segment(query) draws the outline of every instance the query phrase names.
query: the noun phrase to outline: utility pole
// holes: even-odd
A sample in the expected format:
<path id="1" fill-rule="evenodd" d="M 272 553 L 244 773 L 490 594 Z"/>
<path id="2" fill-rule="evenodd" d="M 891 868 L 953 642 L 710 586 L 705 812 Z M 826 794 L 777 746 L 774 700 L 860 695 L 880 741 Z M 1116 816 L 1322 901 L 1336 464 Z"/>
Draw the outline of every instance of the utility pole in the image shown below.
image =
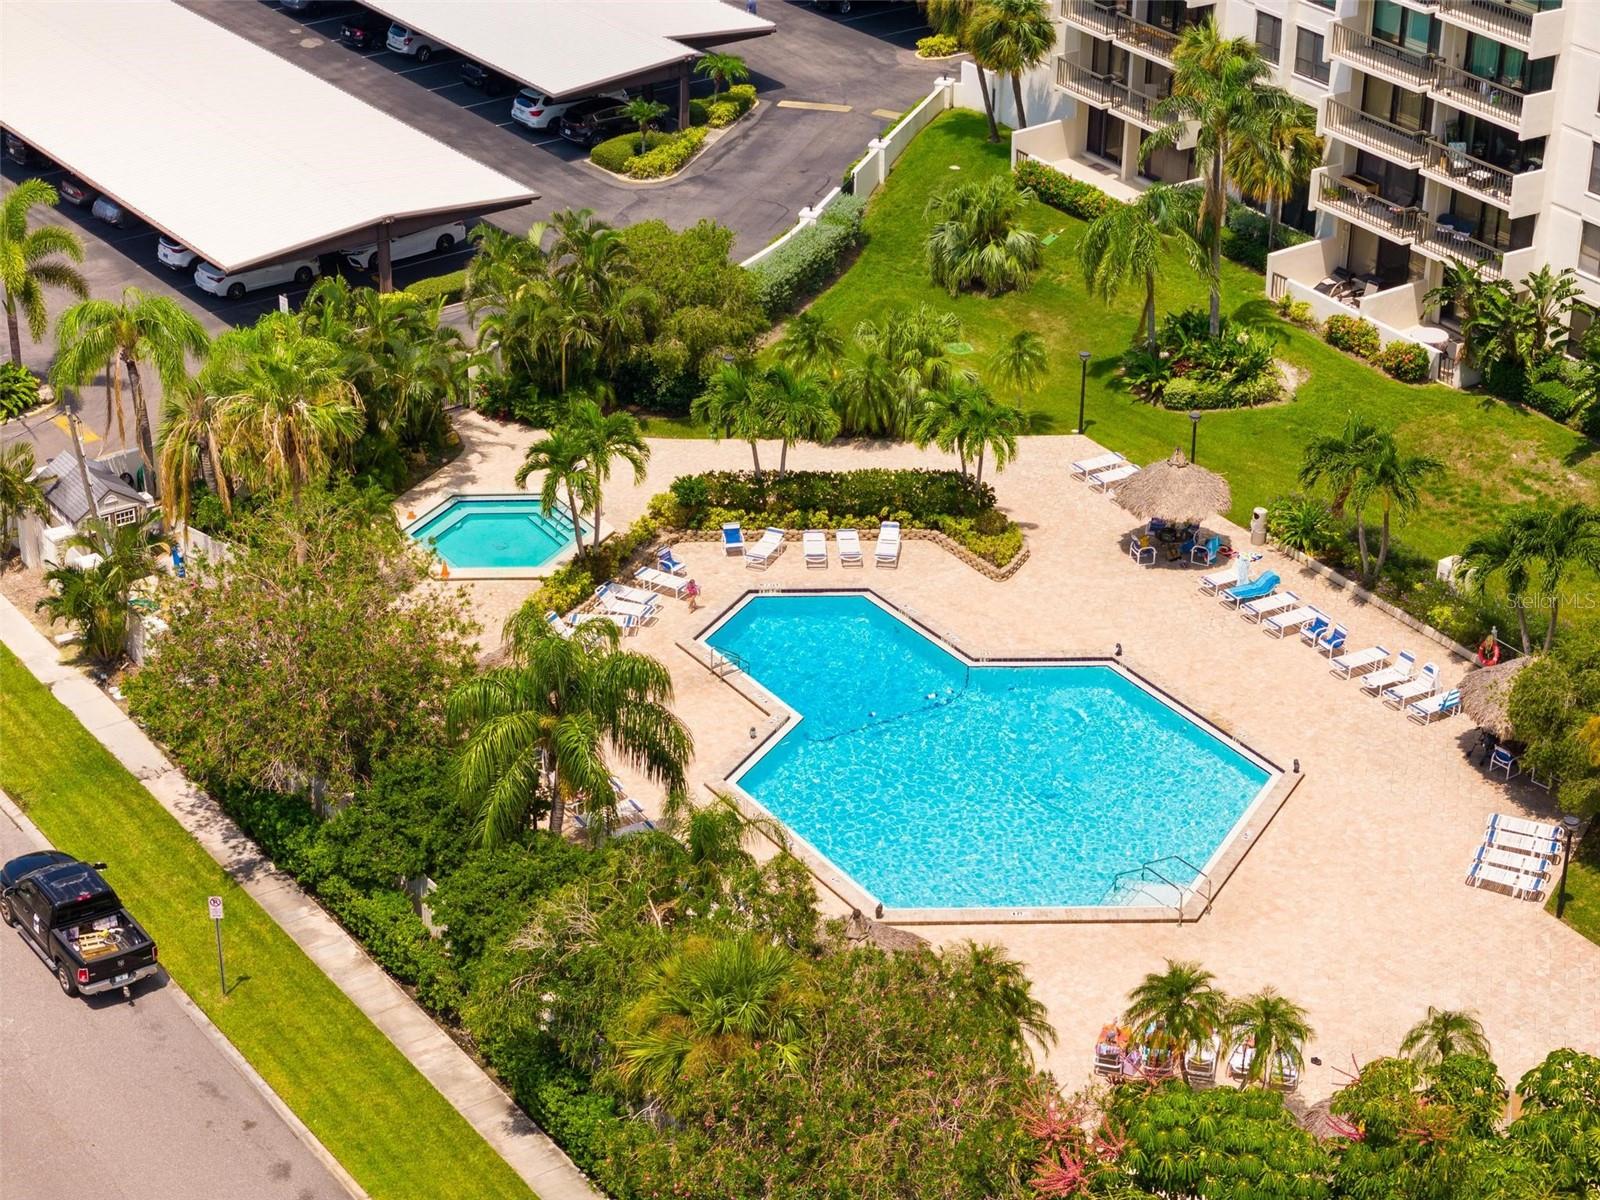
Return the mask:
<path id="1" fill-rule="evenodd" d="M 64 391 L 62 405 L 68 420 L 69 431 L 80 476 L 80 483 L 83 489 L 88 509 L 87 517 L 98 517 L 98 507 L 81 440 L 77 394 Z"/>

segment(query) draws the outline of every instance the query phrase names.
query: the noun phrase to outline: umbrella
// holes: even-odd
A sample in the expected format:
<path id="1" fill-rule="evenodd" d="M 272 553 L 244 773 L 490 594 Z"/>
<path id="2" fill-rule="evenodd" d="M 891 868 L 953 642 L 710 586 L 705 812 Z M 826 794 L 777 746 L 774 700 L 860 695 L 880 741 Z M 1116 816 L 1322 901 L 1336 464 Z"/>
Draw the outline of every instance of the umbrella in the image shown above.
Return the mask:
<path id="1" fill-rule="evenodd" d="M 1489 667 L 1481 667 L 1468 672 L 1459 683 L 1462 710 L 1479 726 L 1501 740 L 1512 738 L 1513 732 L 1507 713 L 1511 685 L 1518 674 L 1533 659 L 1524 657 Z"/>
<path id="2" fill-rule="evenodd" d="M 1132 514 L 1146 520 L 1157 517 L 1183 522 L 1198 522 L 1231 506 L 1231 494 L 1227 481 L 1219 475 L 1191 463 L 1181 450 L 1175 450 L 1168 459 L 1150 465 L 1120 484 L 1114 494 L 1118 503 Z"/>

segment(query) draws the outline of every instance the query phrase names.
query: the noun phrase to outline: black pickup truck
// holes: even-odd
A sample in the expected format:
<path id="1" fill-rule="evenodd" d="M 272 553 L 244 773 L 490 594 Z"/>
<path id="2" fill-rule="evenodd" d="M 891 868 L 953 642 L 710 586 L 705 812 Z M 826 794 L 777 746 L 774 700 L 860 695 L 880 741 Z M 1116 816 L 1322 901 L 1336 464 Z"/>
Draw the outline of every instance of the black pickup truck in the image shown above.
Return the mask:
<path id="1" fill-rule="evenodd" d="M 105 863 L 84 863 L 58 850 L 29 853 L 8 862 L 0 870 L 0 920 L 19 928 L 23 938 L 54 972 L 62 990 L 67 996 L 92 995 L 121 987 L 127 997 L 133 984 L 158 972 L 156 945 L 122 906 L 119 897 L 99 873 Z"/>

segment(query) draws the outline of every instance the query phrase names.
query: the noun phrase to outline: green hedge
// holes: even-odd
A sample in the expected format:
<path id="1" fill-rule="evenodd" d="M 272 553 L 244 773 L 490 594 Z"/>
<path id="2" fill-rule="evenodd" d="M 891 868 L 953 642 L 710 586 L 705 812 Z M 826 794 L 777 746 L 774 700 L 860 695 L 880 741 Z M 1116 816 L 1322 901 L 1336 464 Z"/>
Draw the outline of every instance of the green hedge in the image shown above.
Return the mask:
<path id="1" fill-rule="evenodd" d="M 700 151 L 708 132 L 704 127 L 693 127 L 669 136 L 667 140 L 653 146 L 644 154 L 630 159 L 626 166 L 626 173 L 634 179 L 656 179 L 671 175 L 682 169 Z"/>
<path id="2" fill-rule="evenodd" d="M 1264 215 L 1237 201 L 1230 202 L 1228 219 L 1223 236 L 1223 254 L 1231 260 L 1259 272 L 1265 273 L 1268 250 L 1266 243 L 1268 222 Z M 1294 228 L 1280 223 L 1276 229 L 1274 251 L 1310 241 L 1312 236 Z"/>
<path id="3" fill-rule="evenodd" d="M 1341 314 L 1335 314 L 1327 319 L 1324 326 L 1324 339 L 1330 345 L 1364 359 L 1372 359 L 1380 350 L 1380 339 L 1376 326 L 1362 318 Z"/>
<path id="4" fill-rule="evenodd" d="M 1118 202 L 1094 185 L 1071 177 L 1036 160 L 1028 159 L 1018 165 L 1014 173 L 1016 183 L 1033 191 L 1041 202 L 1084 220 L 1091 221 L 1102 215 Z"/>
<path id="5" fill-rule="evenodd" d="M 1427 381 L 1430 376 L 1430 363 L 1427 351 L 1418 344 L 1396 340 L 1380 350 L 1373 358 L 1373 363 L 1392 377 L 1403 382 L 1418 383 Z"/>
<path id="6" fill-rule="evenodd" d="M 936 34 L 919 39 L 916 44 L 916 52 L 919 58 L 940 58 L 954 55 L 960 48 L 958 40 L 953 36 L 946 34 Z"/>
<path id="7" fill-rule="evenodd" d="M 404 290 L 407 294 L 425 299 L 446 298 L 447 304 L 460 300 L 464 286 L 466 271 L 462 269 L 441 275 L 419 280 L 407 286 Z"/>
<path id="8" fill-rule="evenodd" d="M 636 130 L 599 142 L 590 152 L 590 159 L 597 165 L 618 174 L 627 174 L 630 161 L 638 154 L 639 135 Z M 671 138 L 672 134 L 652 130 L 646 136 L 646 150 L 653 149 Z"/>
<path id="9" fill-rule="evenodd" d="M 8 362 L 0 363 L 0 420 L 6 420 L 19 416 L 39 404 L 39 379 L 23 365 Z"/>
<path id="10" fill-rule="evenodd" d="M 841 268 L 845 259 L 861 242 L 866 198 L 841 193 L 830 203 L 816 223 L 801 230 L 749 270 L 756 280 L 757 299 L 769 317 L 775 320 L 799 307 L 806 299 L 830 283 Z"/>

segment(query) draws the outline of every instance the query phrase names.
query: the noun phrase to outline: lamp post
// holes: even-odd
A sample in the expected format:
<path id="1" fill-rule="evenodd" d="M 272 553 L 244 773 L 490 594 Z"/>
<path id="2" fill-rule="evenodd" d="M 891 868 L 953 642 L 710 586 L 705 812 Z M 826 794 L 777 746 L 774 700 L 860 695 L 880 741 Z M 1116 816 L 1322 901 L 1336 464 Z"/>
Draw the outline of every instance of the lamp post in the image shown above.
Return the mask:
<path id="1" fill-rule="evenodd" d="M 1081 366 L 1079 419 L 1074 433 L 1083 434 L 1085 427 L 1085 407 L 1087 368 L 1091 355 L 1088 350 L 1080 350 L 1079 355 Z"/>
<path id="2" fill-rule="evenodd" d="M 1200 411 L 1191 411 L 1187 414 L 1191 422 L 1191 452 L 1189 458 L 1191 463 L 1195 462 L 1198 426 L 1202 415 Z"/>
<path id="3" fill-rule="evenodd" d="M 1556 918 L 1561 919 L 1565 908 L 1567 874 L 1574 840 L 1579 823 L 1579 818 L 1571 813 L 1563 817 L 1561 825 L 1564 837 L 1564 849 L 1560 879 L 1558 887 L 1556 907 Z"/>

